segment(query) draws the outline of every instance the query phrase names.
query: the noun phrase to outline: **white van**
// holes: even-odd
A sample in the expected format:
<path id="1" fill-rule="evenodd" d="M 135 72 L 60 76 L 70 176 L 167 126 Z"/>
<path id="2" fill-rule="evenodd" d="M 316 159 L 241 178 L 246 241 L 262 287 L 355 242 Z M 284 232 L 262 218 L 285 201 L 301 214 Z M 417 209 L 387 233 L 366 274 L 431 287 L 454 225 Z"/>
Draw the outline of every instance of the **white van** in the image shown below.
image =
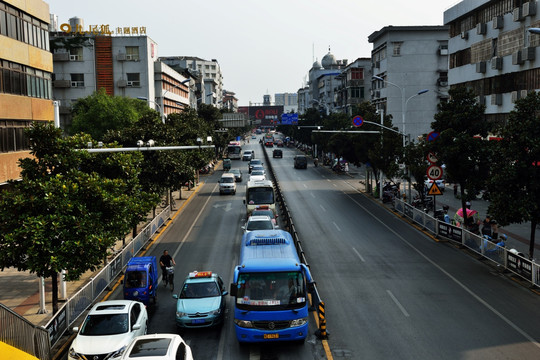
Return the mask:
<path id="1" fill-rule="evenodd" d="M 234 174 L 230 173 L 224 173 L 219 181 L 219 186 L 220 194 L 223 194 L 230 193 L 234 195 L 236 192 L 236 183 Z"/>

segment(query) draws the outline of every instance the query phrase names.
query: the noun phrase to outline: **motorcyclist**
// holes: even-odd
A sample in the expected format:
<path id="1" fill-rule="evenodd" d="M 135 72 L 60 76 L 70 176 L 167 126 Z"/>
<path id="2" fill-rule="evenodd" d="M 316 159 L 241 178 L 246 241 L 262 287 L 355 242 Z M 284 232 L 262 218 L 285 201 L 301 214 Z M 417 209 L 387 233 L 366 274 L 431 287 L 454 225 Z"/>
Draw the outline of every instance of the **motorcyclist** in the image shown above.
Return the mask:
<path id="1" fill-rule="evenodd" d="M 314 166 L 317 167 L 318 165 L 318 159 L 316 156 L 313 161 L 314 162 Z"/>

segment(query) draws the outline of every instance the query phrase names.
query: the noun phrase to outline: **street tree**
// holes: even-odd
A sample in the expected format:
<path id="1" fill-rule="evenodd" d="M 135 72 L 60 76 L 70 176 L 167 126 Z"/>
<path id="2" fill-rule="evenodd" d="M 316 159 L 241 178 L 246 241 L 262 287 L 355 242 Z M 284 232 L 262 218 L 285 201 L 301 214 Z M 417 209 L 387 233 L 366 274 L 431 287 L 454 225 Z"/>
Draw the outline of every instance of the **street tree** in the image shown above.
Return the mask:
<path id="1" fill-rule="evenodd" d="M 149 112 L 154 112 L 148 106 L 147 102 L 127 97 L 115 96 L 106 95 L 105 89 L 103 88 L 86 97 L 79 99 L 74 105 L 72 110 L 73 118 L 72 122 L 68 130 L 70 134 L 82 132 L 90 134 L 93 139 L 101 141 L 108 130 L 119 130 L 131 125 L 141 117 Z"/>
<path id="2" fill-rule="evenodd" d="M 467 195 L 472 196 L 478 192 L 484 185 L 486 179 L 481 169 L 486 164 L 487 156 L 487 143 L 477 137 L 485 138 L 492 125 L 485 120 L 485 105 L 478 104 L 474 91 L 462 87 L 458 87 L 449 89 L 450 101 L 439 103 L 437 112 L 434 117 L 435 121 L 431 125 L 433 130 L 441 135 L 435 140 L 429 142 L 429 149 L 434 151 L 441 164 L 445 164 L 445 169 L 448 181 L 460 184 L 461 199 L 463 211 L 465 214 Z M 466 225 L 472 226 L 470 218 L 466 218 Z"/>
<path id="3" fill-rule="evenodd" d="M 53 311 L 58 311 L 58 273 L 66 269 L 66 280 L 76 280 L 86 271 L 96 269 L 105 257 L 109 248 L 118 240 L 123 238 L 129 229 L 133 217 L 146 214 L 149 208 L 144 206 L 145 196 L 137 182 L 141 154 L 113 153 L 101 156 L 101 162 L 88 152 L 75 150 L 84 147 L 92 139 L 87 135 L 64 138 L 60 129 L 56 129 L 51 123 L 36 123 L 25 132 L 29 139 L 32 157 L 20 160 L 22 181 L 11 181 L 11 189 L 3 191 L 0 197 L 0 268 L 14 267 L 20 270 L 36 273 L 39 277 L 51 278 Z"/>
<path id="4" fill-rule="evenodd" d="M 490 195 L 489 213 L 503 226 L 514 223 L 530 222 L 529 258 L 533 260 L 536 228 L 540 218 L 540 141 L 540 93 L 532 92 L 526 97 L 516 101 L 514 110 L 510 112 L 507 123 L 499 127 L 500 141 L 495 142 L 492 166 L 488 188 Z"/>

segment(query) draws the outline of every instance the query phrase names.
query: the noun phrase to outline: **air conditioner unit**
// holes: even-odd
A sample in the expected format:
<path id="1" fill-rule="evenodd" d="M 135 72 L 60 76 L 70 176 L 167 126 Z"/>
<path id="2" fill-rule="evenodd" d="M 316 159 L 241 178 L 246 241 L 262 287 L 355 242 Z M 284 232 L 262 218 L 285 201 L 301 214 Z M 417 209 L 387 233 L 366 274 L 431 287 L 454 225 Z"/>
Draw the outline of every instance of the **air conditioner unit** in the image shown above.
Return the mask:
<path id="1" fill-rule="evenodd" d="M 77 87 L 78 83 L 79 82 L 73 81 L 71 81 L 71 87 Z"/>
<path id="2" fill-rule="evenodd" d="M 503 59 L 502 57 L 493 57 L 491 60 L 491 69 L 496 70 L 500 70 L 502 69 Z"/>
<path id="3" fill-rule="evenodd" d="M 118 61 L 125 61 L 126 59 L 126 54 L 124 53 L 118 53 L 117 58 Z"/>
<path id="4" fill-rule="evenodd" d="M 522 49 L 521 50 L 521 57 L 522 61 L 526 61 L 528 60 L 530 61 L 535 59 L 535 47 L 526 47 Z"/>
<path id="5" fill-rule="evenodd" d="M 524 98 L 528 96 L 528 90 L 520 90 L 520 98 Z"/>
<path id="6" fill-rule="evenodd" d="M 522 17 L 522 11 L 521 7 L 518 7 L 513 9 L 513 20 L 514 22 L 521 21 Z"/>
<path id="7" fill-rule="evenodd" d="M 523 62 L 522 56 L 522 52 L 518 50 L 519 51 L 515 51 L 517 52 L 512 53 L 512 64 L 514 65 L 518 65 L 523 64 L 524 60 Z"/>
<path id="8" fill-rule="evenodd" d="M 481 61 L 477 63 L 476 64 L 476 72 L 479 73 L 485 73 L 486 71 L 486 63 L 485 61 Z"/>
<path id="9" fill-rule="evenodd" d="M 514 103 L 515 103 L 518 98 L 519 100 L 518 93 L 517 91 L 512 91 L 511 94 L 511 102 Z"/>
<path id="10" fill-rule="evenodd" d="M 485 35 L 487 32 L 487 24 L 483 23 L 479 23 L 478 25 L 477 23 L 476 30 L 478 35 Z"/>
<path id="11" fill-rule="evenodd" d="M 118 83 L 117 84 L 119 88 L 125 88 L 127 85 L 127 81 L 125 80 L 118 80 Z"/>
<path id="12" fill-rule="evenodd" d="M 491 105 L 502 105 L 502 94 L 491 94 Z"/>
<path id="13" fill-rule="evenodd" d="M 79 55 L 70 55 L 69 57 L 70 61 L 78 61 L 79 59 Z"/>
<path id="14" fill-rule="evenodd" d="M 502 29 L 504 26 L 504 20 L 503 16 L 495 16 L 497 17 L 493 17 L 493 28 L 496 29 Z"/>
<path id="15" fill-rule="evenodd" d="M 126 54 L 126 60 L 133 60 L 133 55 L 131 54 Z"/>
<path id="16" fill-rule="evenodd" d="M 467 31 L 463 31 L 462 33 L 461 31 L 461 38 L 464 39 L 468 39 L 468 33 Z"/>
<path id="17" fill-rule="evenodd" d="M 444 48 L 440 47 L 439 50 L 439 55 L 448 55 L 448 48 Z"/>
<path id="18" fill-rule="evenodd" d="M 133 85 L 133 81 L 127 81 L 127 85 L 126 83 L 127 87 L 132 87 Z"/>
<path id="19" fill-rule="evenodd" d="M 536 1 L 531 1 L 524 3 L 522 6 L 522 14 L 521 14 L 523 18 L 528 16 L 532 16 L 536 15 Z"/>

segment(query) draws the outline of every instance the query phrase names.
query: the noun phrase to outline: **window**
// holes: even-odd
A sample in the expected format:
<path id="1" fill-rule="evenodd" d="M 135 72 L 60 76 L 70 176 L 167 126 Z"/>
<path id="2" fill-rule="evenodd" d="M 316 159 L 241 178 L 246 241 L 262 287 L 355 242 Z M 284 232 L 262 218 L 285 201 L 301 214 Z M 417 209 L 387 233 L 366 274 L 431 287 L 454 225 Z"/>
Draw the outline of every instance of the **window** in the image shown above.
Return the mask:
<path id="1" fill-rule="evenodd" d="M 83 59 L 83 48 L 81 47 L 75 47 L 70 50 L 70 61 L 82 61 Z"/>
<path id="2" fill-rule="evenodd" d="M 127 73 L 127 86 L 135 87 L 139 87 L 141 86 L 140 81 L 140 73 Z"/>
<path id="3" fill-rule="evenodd" d="M 84 87 L 84 74 L 80 73 L 73 73 L 69 75 L 71 76 L 71 87 Z"/>
<path id="4" fill-rule="evenodd" d="M 402 42 L 393 42 L 393 56 L 400 56 L 401 54 L 401 50 Z"/>
<path id="5" fill-rule="evenodd" d="M 350 79 L 351 80 L 361 80 L 364 78 L 363 69 L 364 68 L 353 68 L 352 70 L 351 68 Z"/>
<path id="6" fill-rule="evenodd" d="M 137 46 L 127 46 L 125 47 L 126 51 L 126 60 L 130 60 L 137 61 L 140 59 L 139 56 L 139 47 Z"/>
<path id="7" fill-rule="evenodd" d="M 353 87 L 349 88 L 349 97 L 352 98 L 360 98 L 361 93 L 360 88 L 361 87 Z"/>

